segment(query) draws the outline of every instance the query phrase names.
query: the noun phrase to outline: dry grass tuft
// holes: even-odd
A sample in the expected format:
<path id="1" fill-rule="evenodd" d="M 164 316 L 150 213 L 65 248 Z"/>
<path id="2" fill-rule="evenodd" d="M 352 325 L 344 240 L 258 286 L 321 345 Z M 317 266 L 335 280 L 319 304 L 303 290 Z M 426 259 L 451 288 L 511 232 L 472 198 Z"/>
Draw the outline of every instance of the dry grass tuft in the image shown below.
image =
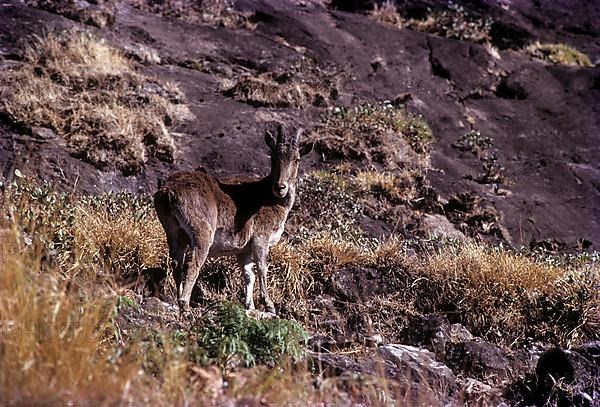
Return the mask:
<path id="1" fill-rule="evenodd" d="M 271 262 L 279 267 L 282 263 L 301 271 L 310 283 L 300 295 L 293 294 L 297 304 L 309 304 L 311 298 L 336 291 L 331 287 L 339 271 L 351 269 L 379 270 L 395 288 L 392 293 L 376 295 L 367 302 L 358 305 L 362 314 L 369 315 L 379 332 L 389 339 L 403 340 L 402 331 L 415 316 L 433 313 L 445 313 L 453 321 L 462 323 L 473 333 L 495 343 L 510 345 L 528 338 L 571 345 L 598 337 L 600 325 L 600 305 L 598 264 L 593 262 L 575 266 L 556 265 L 541 259 L 499 248 L 489 248 L 478 244 L 448 245 L 428 249 L 420 255 L 408 255 L 406 243 L 394 238 L 387 241 L 365 240 L 345 240 L 333 235 L 323 234 L 296 244 L 285 243 L 286 256 L 282 259 L 275 250 Z M 279 284 L 275 295 L 279 298 L 290 298 L 292 294 Z M 302 320 L 307 316 L 301 309 L 295 310 L 288 311 Z"/>
<path id="2" fill-rule="evenodd" d="M 526 53 L 535 58 L 555 64 L 559 64 L 573 66 L 593 67 L 594 65 L 588 56 L 575 48 L 564 44 L 543 44 L 539 42 L 536 42 L 524 48 Z"/>
<path id="3" fill-rule="evenodd" d="M 323 123 L 316 127 L 312 137 L 316 142 L 316 147 L 324 156 L 330 159 L 339 159 L 360 160 L 364 163 L 375 163 L 391 168 L 396 168 L 400 163 L 426 161 L 426 153 L 433 138 L 432 131 L 423 119 L 406 111 L 400 110 L 389 104 L 366 104 L 350 108 L 337 107 L 332 110 Z"/>
<path id="4" fill-rule="evenodd" d="M 4 368 L 0 378 L 0 385 L 3 400 L 11 400 L 17 402 L 46 402 L 50 400 L 68 400 L 72 401 L 96 399 L 115 403 L 137 373 L 137 367 L 133 364 L 112 365 L 109 361 L 113 350 L 106 346 L 105 341 L 110 330 L 110 319 L 113 308 L 111 301 L 98 296 L 84 300 L 71 291 L 56 273 L 39 275 L 30 268 L 41 260 L 32 256 L 32 252 L 22 247 L 19 252 L 0 259 L 0 324 L 3 333 L 0 339 L 0 362 Z"/>
<path id="5" fill-rule="evenodd" d="M 386 1 L 380 4 L 375 4 L 373 9 L 370 14 L 370 17 L 379 22 L 399 27 L 402 27 L 405 21 L 402 17 L 398 12 L 396 7 L 393 1 Z"/>
<path id="6" fill-rule="evenodd" d="M 234 2 L 230 0 L 206 0 L 199 2 L 188 0 L 176 1 L 178 0 L 167 0 L 163 1 L 153 0 L 127 0 L 132 6 L 146 12 L 153 13 L 163 16 L 178 18 L 193 23 L 207 24 L 213 26 L 225 27 L 231 29 L 239 29 L 254 30 L 257 24 L 252 20 L 252 13 L 237 10 L 234 6 Z"/>
<path id="7" fill-rule="evenodd" d="M 407 28 L 437 35 L 443 37 L 475 42 L 480 43 L 489 43 L 491 39 L 490 33 L 493 20 L 489 18 L 478 17 L 466 11 L 463 6 L 450 2 L 446 9 L 430 11 L 424 19 L 406 18 L 399 14 L 394 2 L 387 1 L 380 5 L 376 5 L 370 15 L 374 20 L 400 28 Z"/>
<path id="8" fill-rule="evenodd" d="M 89 24 L 101 28 L 114 23 L 116 12 L 115 2 L 112 0 L 97 0 L 93 2 L 80 2 L 76 0 L 64 0 L 60 1 L 52 0 L 28 0 L 24 2 L 30 7 L 36 7 L 49 12 L 58 14 L 70 19 L 86 24 Z"/>
<path id="9" fill-rule="evenodd" d="M 598 265 L 594 263 L 580 268 L 573 268 L 549 264 L 526 255 L 515 253 L 498 248 L 486 248 L 480 245 L 469 244 L 456 248 L 449 248 L 433 254 L 413 266 L 418 273 L 427 278 L 423 284 L 435 289 L 438 297 L 421 296 L 420 307 L 459 315 L 462 322 L 476 334 L 491 340 L 506 344 L 529 337 L 545 340 L 555 340 L 565 344 L 578 341 L 585 337 L 592 338 L 597 337 L 599 319 L 591 316 L 600 306 L 600 297 L 595 292 L 598 285 Z"/>
<path id="10" fill-rule="evenodd" d="M 270 267 L 272 279 L 272 291 L 277 294 L 272 297 L 275 302 L 283 302 L 290 298 L 302 298 L 307 290 L 311 290 L 313 283 L 313 277 L 310 273 L 310 271 L 299 257 L 293 245 L 287 241 L 283 240 L 270 250 Z"/>
<path id="11" fill-rule="evenodd" d="M 183 98 L 176 86 L 143 76 L 135 71 L 130 61 L 123 56 L 120 51 L 103 41 L 83 32 L 71 32 L 37 37 L 25 51 L 23 63 L 7 73 L 0 82 L 0 94 L 3 98 L 0 108 L 16 126 L 29 131 L 36 126 L 49 128 L 64 140 L 73 154 L 103 169 L 117 168 L 127 174 L 136 173 L 151 156 L 167 161 L 173 161 L 175 152 L 174 142 L 166 127 L 176 121 L 185 119 L 189 114 L 186 108 L 180 104 Z"/>
<path id="12" fill-rule="evenodd" d="M 339 72 L 326 68 L 318 66 L 312 61 L 302 57 L 297 63 L 288 68 L 283 72 L 246 73 L 234 81 L 227 79 L 223 80 L 222 89 L 223 94 L 254 106 L 275 107 L 295 107 L 304 108 L 308 106 L 325 107 L 329 105 L 331 100 L 337 99 L 339 82 L 341 76 Z"/>
<path id="13" fill-rule="evenodd" d="M 287 107 L 291 106 L 298 107 L 315 106 L 322 107 L 326 105 L 327 95 L 305 83 L 279 83 L 275 81 L 270 73 L 261 74 L 257 77 L 250 74 L 245 75 L 233 85 L 231 87 L 227 87 L 222 91 L 226 95 L 254 106 L 277 107 Z"/>
<path id="14" fill-rule="evenodd" d="M 85 199 L 75 208 L 74 243 L 82 262 L 97 270 L 98 273 L 105 273 L 119 278 L 135 276 L 147 268 L 164 266 L 168 255 L 164 231 L 154 212 L 151 202 L 148 198 L 123 195 L 119 196 L 106 195 L 98 199 Z"/>
<path id="15" fill-rule="evenodd" d="M 353 184 L 362 192 L 372 193 L 374 195 L 383 197 L 391 202 L 398 203 L 403 202 L 407 203 L 419 198 L 419 185 L 414 180 L 422 174 L 416 173 L 412 170 L 408 169 L 404 169 L 396 175 L 388 172 L 381 172 L 373 170 L 360 170 L 352 180 Z"/>

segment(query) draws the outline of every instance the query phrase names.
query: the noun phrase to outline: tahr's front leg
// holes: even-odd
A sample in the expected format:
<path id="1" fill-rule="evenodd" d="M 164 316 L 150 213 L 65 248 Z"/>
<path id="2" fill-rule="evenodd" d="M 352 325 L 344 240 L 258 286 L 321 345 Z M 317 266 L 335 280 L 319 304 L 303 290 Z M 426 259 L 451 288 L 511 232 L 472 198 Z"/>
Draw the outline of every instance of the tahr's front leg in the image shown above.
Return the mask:
<path id="1" fill-rule="evenodd" d="M 267 286 L 267 277 L 268 267 L 267 263 L 268 253 L 268 246 L 265 245 L 260 247 L 255 250 L 255 261 L 257 265 L 258 271 L 259 282 L 260 292 L 260 297 L 265 306 L 265 311 L 274 314 L 276 313 L 274 305 L 272 301 L 269 296 Z"/>
<path id="2" fill-rule="evenodd" d="M 255 275 L 253 270 L 254 266 L 254 262 L 252 260 L 252 254 L 241 254 L 237 256 L 238 264 L 244 273 L 245 289 L 245 304 L 246 308 L 250 310 L 254 310 L 255 308 L 253 297 L 253 293 L 255 280 Z"/>

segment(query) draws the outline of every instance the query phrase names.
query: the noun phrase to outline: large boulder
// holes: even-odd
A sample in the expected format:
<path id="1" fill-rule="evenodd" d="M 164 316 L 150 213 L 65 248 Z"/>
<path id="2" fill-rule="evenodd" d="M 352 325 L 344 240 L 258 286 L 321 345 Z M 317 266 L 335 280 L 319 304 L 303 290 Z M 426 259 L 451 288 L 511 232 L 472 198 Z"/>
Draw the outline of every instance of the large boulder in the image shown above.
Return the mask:
<path id="1" fill-rule="evenodd" d="M 455 396 L 457 387 L 456 378 L 451 369 L 444 364 L 436 360 L 434 354 L 428 350 L 401 344 L 388 344 L 378 348 L 379 354 L 385 363 L 386 375 L 391 378 L 407 383 L 410 387 L 409 395 L 415 398 L 415 402 L 420 404 L 424 402 L 428 404 L 434 400 L 438 401 L 440 406 L 451 402 Z"/>
<path id="2" fill-rule="evenodd" d="M 538 402 L 562 406 L 597 406 L 600 401 L 600 341 L 585 345 L 581 348 L 572 350 L 565 350 L 558 348 L 549 349 L 540 356 L 536 369 L 536 398 Z"/>
<path id="3" fill-rule="evenodd" d="M 474 339 L 473 335 L 462 325 L 457 323 L 451 324 L 445 314 L 433 313 L 424 316 L 412 322 L 409 328 L 408 335 L 410 342 L 422 346 L 434 352 L 439 360 L 444 360 L 448 346 L 452 343 L 457 343 L 472 340 Z"/>
<path id="4" fill-rule="evenodd" d="M 491 377 L 497 377 L 501 379 L 509 377 L 511 370 L 511 364 L 507 352 L 495 344 L 471 340 L 454 344 L 450 346 L 444 361 L 455 370 L 462 372 L 465 376 L 488 380 Z"/>

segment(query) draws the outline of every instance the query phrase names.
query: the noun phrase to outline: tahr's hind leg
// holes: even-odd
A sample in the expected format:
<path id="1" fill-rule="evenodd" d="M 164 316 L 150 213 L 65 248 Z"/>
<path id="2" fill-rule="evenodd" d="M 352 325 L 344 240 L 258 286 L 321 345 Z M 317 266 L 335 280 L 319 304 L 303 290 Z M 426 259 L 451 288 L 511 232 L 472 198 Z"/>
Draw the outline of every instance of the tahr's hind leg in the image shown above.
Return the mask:
<path id="1" fill-rule="evenodd" d="M 186 233 L 180 226 L 177 218 L 173 216 L 164 208 L 160 207 L 162 210 L 158 211 L 160 221 L 165 231 L 169 250 L 169 254 L 172 272 L 176 287 L 178 300 L 181 296 L 182 290 L 182 283 L 186 273 L 187 263 L 190 255 L 186 256 L 191 246 L 191 241 Z"/>
<path id="2" fill-rule="evenodd" d="M 189 236 L 191 241 L 191 255 L 187 266 L 187 270 L 184 281 L 181 284 L 182 288 L 178 293 L 180 310 L 184 311 L 189 308 L 190 301 L 193 289 L 199 276 L 200 271 L 208 255 L 209 250 L 213 240 L 214 234 L 209 228 L 202 228 L 204 229 L 194 231 L 193 236 Z"/>
<path id="3" fill-rule="evenodd" d="M 183 287 L 183 283 L 186 273 L 187 264 L 189 259 L 190 243 L 189 239 L 183 230 L 179 229 L 172 237 L 168 239 L 169 246 L 169 250 L 171 261 L 174 281 L 175 281 L 177 293 L 177 299 L 181 298 Z"/>

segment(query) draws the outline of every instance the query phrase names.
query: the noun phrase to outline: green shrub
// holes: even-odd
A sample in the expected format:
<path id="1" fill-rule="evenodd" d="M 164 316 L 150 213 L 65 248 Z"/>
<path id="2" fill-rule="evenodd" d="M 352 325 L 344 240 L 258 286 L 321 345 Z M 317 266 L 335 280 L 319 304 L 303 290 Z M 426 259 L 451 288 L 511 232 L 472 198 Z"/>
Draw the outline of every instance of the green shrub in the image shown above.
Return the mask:
<path id="1" fill-rule="evenodd" d="M 235 365 L 240 363 L 249 366 L 260 364 L 273 365 L 286 357 L 299 358 L 303 352 L 301 343 L 305 342 L 308 338 L 302 327 L 293 321 L 278 319 L 265 319 L 259 320 L 249 317 L 241 306 L 228 302 L 218 303 L 203 316 L 203 325 L 199 329 L 198 334 L 197 345 L 202 351 L 201 357 L 204 363 L 217 363 L 224 367 Z"/>

